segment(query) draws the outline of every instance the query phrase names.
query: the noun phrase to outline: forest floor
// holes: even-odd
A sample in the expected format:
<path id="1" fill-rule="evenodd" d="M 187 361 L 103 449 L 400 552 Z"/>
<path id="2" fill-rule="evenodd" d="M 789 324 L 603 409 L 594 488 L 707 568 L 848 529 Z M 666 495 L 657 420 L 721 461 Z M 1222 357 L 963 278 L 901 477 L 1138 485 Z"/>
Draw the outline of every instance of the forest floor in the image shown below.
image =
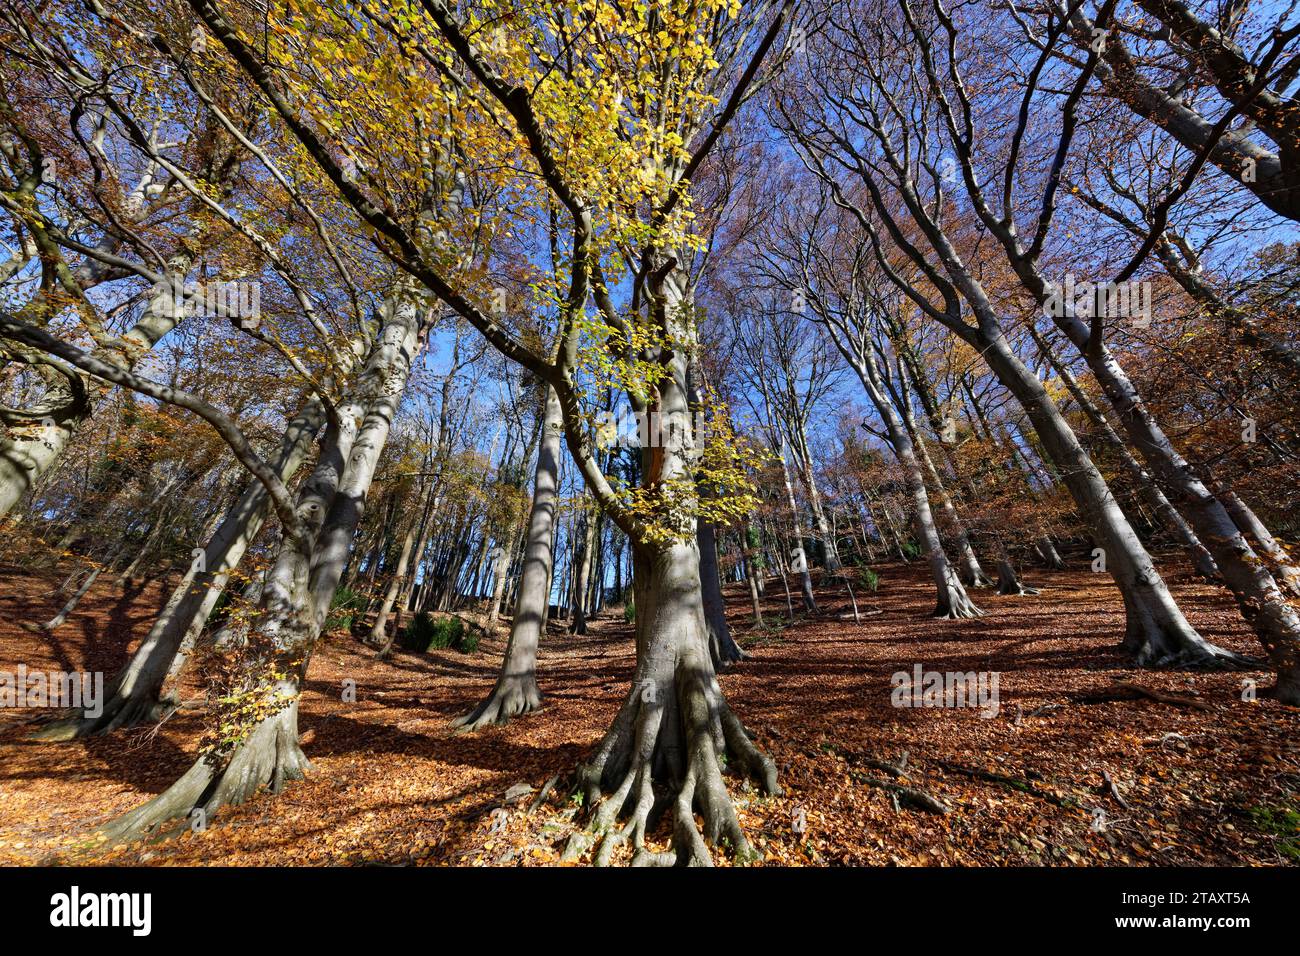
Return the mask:
<path id="1" fill-rule="evenodd" d="M 1015 598 L 974 591 L 987 616 L 966 622 L 930 619 L 934 596 L 922 563 L 881 565 L 879 593 L 857 595 L 865 616 L 855 623 L 843 587 L 820 587 L 821 614 L 788 622 L 784 589 L 772 579 L 763 608 L 769 629 L 754 631 L 743 586 L 728 587 L 729 614 L 748 658 L 719 678 L 731 705 L 779 767 L 783 796 L 763 799 L 737 779 L 730 782 L 743 825 L 763 863 L 801 865 L 1297 865 L 1300 857 L 1300 711 L 1267 699 L 1243 700 L 1243 678 L 1270 685 L 1267 672 L 1134 671 L 1117 650 L 1124 626 L 1121 601 L 1109 578 L 1082 570 L 1025 573 L 1042 594 Z M 222 811 L 207 829 L 153 842 L 85 850 L 87 832 L 165 788 L 191 764 L 205 717 L 200 710 L 182 710 L 158 726 L 63 745 L 29 741 L 33 711 L 8 711 L 0 724 L 0 864 L 71 862 L 177 865 L 362 864 L 555 864 L 578 809 L 566 784 L 604 730 L 628 688 L 634 657 L 630 625 L 611 609 L 581 638 L 554 623 L 542 646 L 539 673 L 545 709 L 506 726 L 460 735 L 447 726 L 492 687 L 504 641 L 485 638 L 475 654 L 398 652 L 388 663 L 345 633 L 332 633 L 313 660 L 299 720 L 313 772 L 282 793 Z M 166 596 L 159 583 L 123 591 L 110 581 L 93 590 L 63 628 L 47 637 L 20 626 L 53 615 L 58 574 L 35 577 L 0 567 L 0 670 L 116 671 Z M 927 671 L 999 673 L 999 712 L 991 718 L 974 709 L 892 707 L 891 675 L 919 664 Z M 1239 653 L 1260 653 L 1225 593 L 1196 583 L 1170 569 L 1177 598 L 1204 636 Z M 918 810 L 871 780 L 904 784 L 942 801 L 947 814 Z M 897 765 L 906 753 L 905 775 L 896 777 L 867 761 Z M 342 701 L 346 680 L 356 681 L 356 703 Z M 1165 701 L 1137 694 L 1122 683 L 1155 690 Z M 535 800 L 545 783 L 559 775 L 547 799 Z"/>

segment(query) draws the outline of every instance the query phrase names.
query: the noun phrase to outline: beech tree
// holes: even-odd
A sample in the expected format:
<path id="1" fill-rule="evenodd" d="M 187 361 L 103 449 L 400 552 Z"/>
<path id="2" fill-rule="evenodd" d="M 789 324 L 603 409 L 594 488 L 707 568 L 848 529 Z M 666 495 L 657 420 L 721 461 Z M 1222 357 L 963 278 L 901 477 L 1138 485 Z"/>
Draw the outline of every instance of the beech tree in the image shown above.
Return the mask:
<path id="1" fill-rule="evenodd" d="M 1294 13 L 1245 2 L 1193 9 L 1172 0 L 946 5 L 940 0 L 670 0 L 628 5 L 608 0 L 285 0 L 253 7 L 224 0 L 16 1 L 0 13 L 0 557 L 51 586 L 50 602 L 22 624 L 54 653 L 106 594 L 134 607 L 147 584 L 157 601 L 121 626 L 101 711 L 58 711 L 34 730 L 58 753 L 118 742 L 72 742 L 196 714 L 204 729 L 183 773 L 98 831 L 109 844 L 164 834 L 300 778 L 310 770 L 298 706 L 320 683 L 322 649 L 351 655 L 373 674 L 428 674 L 418 641 L 501 636 L 491 668 L 445 666 L 483 679 L 437 719 L 489 740 L 547 727 L 542 690 L 562 709 L 576 694 L 548 686 L 546 635 L 584 660 L 625 639 L 630 683 L 605 683 L 608 724 L 560 779 L 575 810 L 562 859 L 694 866 L 754 857 L 733 790 L 780 796 L 777 765 L 723 691 L 774 679 L 769 647 L 843 623 L 846 673 L 874 659 L 868 618 L 934 588 L 933 623 L 900 624 L 899 642 L 1057 612 L 1090 568 L 1125 621 L 1109 655 L 1123 667 L 1261 669 L 1235 642 L 1256 635 L 1282 704 L 1300 705 L 1300 564 L 1289 551 L 1300 453 L 1300 244 L 1295 242 Z M 1190 622 L 1183 596 L 1238 609 L 1242 624 L 1217 646 Z M 873 780 L 910 808 L 947 809 L 912 786 Z"/>
<path id="2" fill-rule="evenodd" d="M 939 145 L 924 127 L 896 126 L 884 118 L 903 114 L 903 96 L 936 126 L 943 122 L 945 102 L 926 87 L 896 79 L 918 70 L 925 76 L 928 45 L 908 45 L 915 37 L 904 12 L 877 6 L 867 18 L 831 11 L 826 18 L 838 41 L 837 51 L 813 61 L 777 104 L 774 119 L 798 147 L 813 172 L 831 189 L 836 202 L 850 212 L 870 242 L 882 271 L 916 307 L 974 347 L 1023 406 L 1080 509 L 1087 513 L 1103 543 L 1107 569 L 1121 590 L 1129 616 L 1125 645 L 1140 664 L 1234 659 L 1200 636 L 1182 614 L 1142 543 L 1104 479 L 1040 381 L 1013 350 L 988 290 L 966 263 L 960 249 L 969 240 L 949 223 Z M 895 255 L 917 271 L 919 286 L 892 263 Z M 915 242 L 922 242 L 933 252 L 934 262 Z"/>

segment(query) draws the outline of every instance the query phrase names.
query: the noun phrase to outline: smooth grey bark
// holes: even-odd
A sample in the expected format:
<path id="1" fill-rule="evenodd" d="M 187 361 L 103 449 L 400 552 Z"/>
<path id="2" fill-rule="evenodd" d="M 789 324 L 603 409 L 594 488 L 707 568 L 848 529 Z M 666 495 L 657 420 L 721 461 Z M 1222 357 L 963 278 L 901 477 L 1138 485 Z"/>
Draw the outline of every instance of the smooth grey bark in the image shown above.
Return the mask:
<path id="1" fill-rule="evenodd" d="M 900 360 L 899 367 L 902 394 L 897 396 L 897 404 L 902 413 L 903 421 L 918 458 L 938 498 L 941 512 L 949 529 L 956 547 L 959 576 L 964 585 L 971 587 L 988 587 L 993 583 L 984 572 L 973 549 L 965 523 L 961 520 L 950 495 L 929 453 L 927 444 L 918 429 L 911 409 L 904 376 L 908 366 Z"/>
<path id="2" fill-rule="evenodd" d="M 1251 538 L 1268 563 L 1280 587 L 1293 598 L 1300 598 L 1300 573 L 1293 560 L 1255 513 L 1237 494 L 1227 487 L 1220 487 L 1215 490 L 1237 526 Z"/>
<path id="3" fill-rule="evenodd" d="M 1035 541 L 1035 551 L 1044 567 L 1054 570 L 1064 570 L 1066 566 L 1053 541 L 1049 535 L 1044 534 L 1037 537 Z"/>
<path id="4" fill-rule="evenodd" d="M 299 491 L 294 509 L 299 524 L 292 534 L 285 534 L 262 588 L 254 622 L 260 648 L 241 690 L 260 696 L 268 715 L 254 718 L 230 750 L 201 755 L 179 780 L 153 799 L 104 826 L 101 831 L 108 839 L 130 839 L 197 810 L 210 820 L 221 806 L 245 802 L 265 786 L 277 793 L 287 781 L 300 778 L 310 766 L 299 744 L 296 707 L 314 643 L 319 635 L 346 563 L 348 548 L 364 510 L 364 500 L 406 384 L 424 330 L 415 305 L 401 292 L 385 301 L 380 318 L 380 330 L 351 391 L 330 419 L 314 471 Z"/>
<path id="5" fill-rule="evenodd" d="M 955 462 L 942 436 L 942 416 L 926 377 L 923 363 L 906 335 L 901 323 L 891 316 L 887 322 L 890 339 L 898 356 L 899 406 L 903 413 L 905 423 L 919 453 L 920 459 L 939 498 L 940 508 L 955 543 L 960 578 L 967 587 L 987 587 L 993 584 L 981 566 L 974 551 L 966 525 L 961 519 L 946 485 L 929 452 L 928 444 L 917 425 L 910 405 L 908 383 L 915 391 L 944 453 L 954 479 L 960 480 Z"/>
<path id="6" fill-rule="evenodd" d="M 812 465 L 811 455 L 801 421 L 796 421 L 793 426 L 794 435 L 791 444 L 800 478 L 805 490 L 816 530 L 824 551 L 824 564 L 827 572 L 836 573 L 842 565 L 833 531 L 827 517 Z"/>
<path id="7" fill-rule="evenodd" d="M 404 535 L 397 565 L 387 585 L 368 636 L 369 642 L 379 648 L 381 658 L 388 657 L 401 624 L 401 608 L 394 624 L 393 633 L 385 639 L 386 625 L 405 580 L 417 532 L 417 526 L 413 521 Z"/>
<path id="8" fill-rule="evenodd" d="M 923 472 L 907 429 L 884 391 L 878 364 L 869 347 L 857 354 L 839 342 L 886 427 L 890 442 L 904 474 L 904 479 L 912 500 L 915 533 L 926 554 L 936 589 L 935 618 L 967 618 L 981 616 L 982 612 L 970 599 L 946 555 L 933 518 Z"/>
<path id="9" fill-rule="evenodd" d="M 630 691 L 612 725 L 589 761 L 578 769 L 578 783 L 587 806 L 597 807 L 589 829 L 602 837 L 594 855 L 596 864 L 606 863 L 616 845 L 628 839 L 636 849 L 632 865 L 712 864 L 705 840 L 727 839 L 738 854 L 750 848 L 721 775 L 720 757 L 730 755 L 758 779 L 765 793 L 778 794 L 775 766 L 753 744 L 722 696 L 710 659 L 702 607 L 697 547 L 694 538 L 651 550 L 638 546 L 633 556 L 638 660 Z M 658 855 L 644 847 L 644 839 L 657 798 L 652 787 L 656 769 L 676 786 L 672 807 L 673 849 Z M 570 859 L 588 845 L 580 834 L 565 849 Z M 630 818 L 623 827 L 614 824 L 625 806 Z M 697 811 L 704 821 L 703 834 L 694 820 Z"/>
<path id="10" fill-rule="evenodd" d="M 504 546 L 494 568 L 493 586 L 490 598 L 489 612 L 487 620 L 490 627 L 495 625 L 499 619 L 507 584 L 510 578 L 519 544 L 520 524 L 517 520 L 512 520 L 503 538 Z"/>
<path id="11" fill-rule="evenodd" d="M 1213 558 L 1184 518 L 1160 489 L 1152 477 L 1131 453 L 1102 410 L 1096 406 L 1082 389 L 1072 371 L 1057 356 L 1041 333 L 1030 322 L 1028 329 L 1040 352 L 1060 379 L 1075 402 L 1103 436 L 1133 480 L 1139 492 L 1186 551 L 1194 567 L 1201 576 L 1210 581 L 1219 581 L 1219 572 Z"/>
<path id="12" fill-rule="evenodd" d="M 974 339 L 995 375 L 1022 405 L 1062 480 L 1100 540 L 1105 553 L 1105 568 L 1119 586 L 1126 610 L 1125 647 L 1140 666 L 1203 664 L 1236 660 L 1234 656 L 1201 637 L 1181 612 L 1141 541 L 1121 509 L 1108 484 L 1037 377 L 1020 361 L 998 328 L 986 322 Z M 982 290 L 967 282 L 967 293 L 985 308 Z"/>
<path id="13" fill-rule="evenodd" d="M 1026 289 L 1048 310 L 1059 329 L 1080 352 L 1132 442 L 1214 558 L 1223 581 L 1236 600 L 1241 616 L 1253 627 L 1277 674 L 1276 694 L 1285 703 L 1300 704 L 1300 610 L 1291 604 L 1266 566 L 1225 508 L 1168 438 L 1121 365 L 1102 339 L 1100 320 L 1086 323 L 1076 314 L 1072 303 L 1062 301 L 1059 308 L 1048 308 L 1056 296 L 1035 263 L 1008 244 L 1009 260 Z"/>
<path id="14" fill-rule="evenodd" d="M 52 618 L 39 627 L 46 633 L 52 633 L 63 625 L 85 595 L 95 583 L 107 565 L 103 564 L 98 564 L 92 568 L 78 588 Z"/>
<path id="15" fill-rule="evenodd" d="M 1220 91 L 1253 120 L 1248 126 L 1215 134 L 1216 123 L 1202 115 L 1189 100 L 1150 82 L 1142 73 L 1117 30 L 1108 30 L 1095 75 L 1108 95 L 1126 104 L 1133 112 L 1155 124 L 1194 155 L 1207 151 L 1208 160 L 1234 181 L 1250 190 L 1264 205 L 1281 216 L 1300 222 L 1300 138 L 1296 134 L 1292 108 L 1283 97 L 1266 88 L 1257 89 L 1253 66 L 1248 74 L 1225 85 L 1222 75 L 1217 76 Z M 1195 62 L 1199 68 L 1221 69 L 1224 61 L 1218 56 L 1204 56 L 1204 47 L 1196 38 L 1202 35 L 1194 25 L 1199 23 L 1183 3 L 1143 1 L 1140 5 L 1152 10 L 1197 51 Z M 1054 12 L 1069 24 L 1077 45 L 1088 50 L 1096 41 L 1096 27 L 1079 5 L 1067 5 L 1058 1 Z M 1262 127 L 1279 146 L 1279 151 L 1268 150 L 1249 134 Z M 1175 10 L 1182 11 L 1179 18 L 1169 16 Z"/>
<path id="16" fill-rule="evenodd" d="M 580 517 L 576 543 L 577 550 L 574 556 L 571 593 L 572 619 L 570 630 L 574 635 L 583 635 L 587 633 L 587 595 L 590 572 L 594 554 L 594 545 L 595 523 L 591 515 L 584 512 Z"/>
<path id="17" fill-rule="evenodd" d="M 805 611 L 816 612 L 817 606 L 813 591 L 809 565 L 803 546 L 803 525 L 795 498 L 784 449 L 782 448 L 779 453 L 788 506 L 791 512 L 793 529 L 799 554 L 803 560 L 798 561 L 797 569 L 801 575 L 801 592 Z"/>
<path id="18" fill-rule="evenodd" d="M 726 608 L 721 589 L 715 530 L 710 522 L 700 519 L 697 523 L 697 546 L 700 556 L 699 570 L 703 605 L 703 611 L 711 658 L 715 668 L 720 670 L 744 658 L 744 654 L 731 635 L 726 616 Z"/>
<path id="19" fill-rule="evenodd" d="M 637 660 L 630 691 L 590 760 L 578 769 L 577 782 L 584 794 L 584 805 L 593 808 L 589 829 L 572 837 L 564 855 L 571 858 L 583 852 L 592 833 L 600 837 L 593 861 L 607 863 L 613 850 L 625 840 L 633 844 L 633 865 L 712 864 L 706 841 L 726 840 L 741 859 L 751 851 L 720 772 L 725 758 L 757 779 L 764 793 L 779 794 L 774 763 L 755 746 L 725 700 L 712 665 L 704 616 L 694 502 L 675 502 L 661 520 L 678 531 L 664 542 L 628 522 L 633 549 Z M 658 408 L 667 429 L 662 447 L 642 449 L 644 486 L 691 478 L 696 471 L 702 436 L 694 436 L 687 387 L 686 349 L 676 349 L 666 362 L 666 374 L 657 384 Z M 680 341 L 692 342 L 694 330 L 682 307 L 684 278 L 671 274 L 657 281 L 652 296 L 661 312 L 655 316 Z M 656 782 L 671 790 L 673 844 L 666 854 L 653 853 L 643 840 L 659 798 Z M 569 448 L 579 455 L 581 440 L 567 415 Z M 614 824 L 625 812 L 629 818 L 621 827 Z"/>
<path id="20" fill-rule="evenodd" d="M 39 731 L 41 739 L 62 740 L 109 732 L 155 719 L 163 702 L 163 690 L 169 677 L 177 674 L 247 549 L 256 538 L 271 508 L 265 485 L 252 480 L 187 571 L 127 665 L 107 682 L 102 713 L 96 718 L 63 718 Z M 305 461 L 325 417 L 325 408 L 315 397 L 288 423 L 275 458 L 269 463 L 283 482 L 287 482 Z"/>
<path id="21" fill-rule="evenodd" d="M 548 607 L 554 549 L 555 512 L 558 498 L 560 444 L 563 431 L 563 411 L 555 389 L 547 386 L 543 422 L 534 477 L 534 488 L 522 569 L 510 635 L 497 681 L 490 693 L 473 711 L 456 719 L 452 725 L 472 730 L 492 724 L 504 724 L 514 717 L 540 709 L 542 698 L 536 682 L 537 651 Z"/>
<path id="22" fill-rule="evenodd" d="M 863 128 L 883 156 L 909 218 L 919 228 L 938 261 L 937 266 L 909 240 L 896 218 L 896 209 L 884 199 L 877 171 L 848 140 L 837 140 L 837 147 L 855 158 L 851 166 L 870 195 L 873 217 L 848 200 L 810 141 L 802 140 L 816 173 L 833 190 L 837 204 L 851 210 L 857 223 L 872 239 L 876 262 L 899 292 L 978 351 L 997 378 L 1023 408 L 1054 468 L 1103 544 L 1107 569 L 1120 589 L 1126 610 L 1125 647 L 1139 665 L 1239 663 L 1239 658 L 1203 639 L 1185 618 L 1105 480 L 1037 376 L 1019 359 L 1007 338 L 998 315 L 985 290 L 917 190 L 907 164 L 902 161 L 890 136 L 868 126 Z M 926 278 L 938 293 L 938 300 L 916 287 L 888 263 L 879 246 L 882 226 L 894 244 Z M 869 79 L 881 96 L 893 103 L 892 92 L 874 75 Z M 975 316 L 973 325 L 963 317 L 962 301 Z M 970 168 L 962 165 L 970 189 Z"/>
<path id="23" fill-rule="evenodd" d="M 947 557 L 936 527 L 925 482 L 925 477 L 907 426 L 888 395 L 866 325 L 851 319 L 839 320 L 828 311 L 822 314 L 824 330 L 856 374 L 885 427 L 890 446 L 901 468 L 913 508 L 913 524 L 918 543 L 924 548 L 936 590 L 936 604 L 934 616 L 944 618 L 966 618 L 982 616 L 982 612 L 970 599 L 962 583 Z"/>
<path id="24" fill-rule="evenodd" d="M 1037 595 L 1040 591 L 1021 582 L 1017 574 L 1013 560 L 1002 538 L 997 537 L 998 555 L 997 567 L 998 573 L 997 593 L 1001 595 L 1012 596 Z"/>
<path id="25" fill-rule="evenodd" d="M 757 550 L 749 543 L 747 530 L 742 530 L 740 534 L 744 557 L 746 578 L 749 590 L 754 620 L 754 626 L 760 629 L 764 627 L 761 604 L 760 573 L 757 562 Z"/>
<path id="26" fill-rule="evenodd" d="M 64 385 L 53 389 L 46 402 L 52 407 L 49 414 L 10 431 L 9 435 L 0 437 L 0 517 L 6 515 L 60 459 L 73 435 L 94 414 L 91 396 L 75 397 Z M 115 342 L 113 348 L 97 348 L 92 354 L 97 358 L 131 370 L 164 336 L 178 325 L 184 316 L 185 306 L 177 294 L 195 259 L 194 252 L 183 250 L 171 258 L 166 271 L 167 280 L 156 288 L 138 321 Z M 85 287 L 93 287 L 106 277 L 108 269 L 95 261 L 92 267 L 79 273 Z"/>

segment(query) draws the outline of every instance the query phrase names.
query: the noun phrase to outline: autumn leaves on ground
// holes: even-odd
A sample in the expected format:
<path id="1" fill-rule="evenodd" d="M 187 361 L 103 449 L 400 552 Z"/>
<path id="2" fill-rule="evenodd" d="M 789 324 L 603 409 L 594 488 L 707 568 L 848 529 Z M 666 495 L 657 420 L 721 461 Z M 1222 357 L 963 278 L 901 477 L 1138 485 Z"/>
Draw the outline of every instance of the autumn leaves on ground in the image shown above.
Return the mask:
<path id="1" fill-rule="evenodd" d="M 767 587 L 765 632 L 753 631 L 746 592 L 727 589 L 730 620 L 748 656 L 720 678 L 731 705 L 778 765 L 784 795 L 765 799 L 733 776 L 727 780 L 761 863 L 793 865 L 1294 865 L 1300 857 L 1295 815 L 1300 808 L 1300 712 L 1267 699 L 1243 700 L 1243 680 L 1269 685 L 1266 672 L 1135 671 L 1116 650 L 1123 612 L 1113 584 L 1076 559 L 1069 570 L 1025 572 L 1039 597 L 1001 597 L 979 591 L 987 615 L 976 621 L 931 620 L 933 590 L 920 563 L 885 565 L 876 595 L 859 595 L 859 623 L 842 588 L 823 581 L 818 593 L 822 613 L 789 624 L 779 578 Z M 89 832 L 165 788 L 189 765 L 204 722 L 200 688 L 190 686 L 190 704 L 159 725 L 66 744 L 29 741 L 33 711 L 10 711 L 0 731 L 0 864 L 51 862 L 193 864 L 555 865 L 579 810 L 570 782 L 573 770 L 597 741 L 626 690 L 634 662 L 631 629 L 612 608 L 581 638 L 553 622 L 542 646 L 539 672 L 545 710 L 502 727 L 458 735 L 448 723 L 482 697 L 495 679 L 503 642 L 485 639 L 475 653 L 398 651 L 387 663 L 345 632 L 333 632 L 318 652 L 302 705 L 303 744 L 314 768 L 306 780 L 221 813 L 203 833 L 185 829 L 169 840 L 88 849 Z M 0 666 L 114 672 L 124 661 L 167 593 L 155 583 L 141 589 L 97 587 L 60 631 L 42 637 L 21 626 L 56 611 L 58 574 L 27 578 L 6 567 L 0 575 Z M 999 713 L 988 720 L 974 710 L 891 707 L 891 674 L 921 664 L 924 670 L 999 673 Z M 1169 570 L 1179 598 L 1203 636 L 1248 655 L 1253 643 L 1226 597 Z M 341 700 L 347 680 L 356 681 L 356 703 Z"/>

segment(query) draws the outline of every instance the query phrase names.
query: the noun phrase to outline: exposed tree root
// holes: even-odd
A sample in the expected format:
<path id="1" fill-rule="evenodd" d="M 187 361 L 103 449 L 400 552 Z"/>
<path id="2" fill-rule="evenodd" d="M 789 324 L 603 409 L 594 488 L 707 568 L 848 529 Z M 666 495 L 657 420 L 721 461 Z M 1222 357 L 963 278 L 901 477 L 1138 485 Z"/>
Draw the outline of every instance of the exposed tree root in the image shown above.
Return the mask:
<path id="1" fill-rule="evenodd" d="M 721 774 L 724 759 L 731 759 L 769 795 L 780 794 L 774 763 L 755 746 L 725 701 L 713 674 L 679 667 L 675 677 L 660 681 L 637 680 L 590 762 L 578 769 L 577 781 L 591 814 L 586 832 L 575 833 L 564 850 L 564 859 L 575 860 L 595 842 L 594 864 L 606 865 L 620 845 L 629 842 L 633 850 L 632 865 L 713 865 L 708 843 L 723 844 L 741 861 L 753 854 Z M 670 848 L 662 854 L 646 847 L 645 837 L 668 809 L 672 815 Z"/>
<path id="2" fill-rule="evenodd" d="M 1176 652 L 1156 653 L 1145 650 L 1134 655 L 1134 663 L 1139 667 L 1151 669 L 1226 670 L 1255 670 L 1267 665 L 1262 659 L 1241 655 L 1210 644 L 1211 650 L 1207 651 L 1194 648 L 1185 648 Z"/>
<path id="3" fill-rule="evenodd" d="M 995 784 L 1028 794 L 1063 808 L 1080 809 L 1081 805 L 1080 801 L 1071 797 L 1064 797 L 1040 789 L 1033 784 L 1023 779 L 968 767 L 948 761 L 941 760 L 936 763 L 946 771 L 954 772 L 966 777 Z"/>
<path id="4" fill-rule="evenodd" d="M 1113 687 L 1100 691 L 1076 697 L 1079 702 L 1090 703 L 1122 700 L 1147 699 L 1176 706 L 1190 707 L 1202 711 L 1209 712 L 1214 709 L 1204 701 L 1188 696 L 1169 693 L 1152 689 L 1130 682 L 1117 682 Z"/>
<path id="5" fill-rule="evenodd" d="M 925 791 L 860 773 L 854 773 L 851 777 L 859 782 L 887 791 L 894 798 L 896 806 L 905 806 L 922 811 L 943 815 L 949 812 L 950 808 L 940 800 Z"/>
<path id="6" fill-rule="evenodd" d="M 982 617 L 984 612 L 965 594 L 964 590 L 951 590 L 940 598 L 932 616 L 939 619 L 948 619 L 952 620 L 976 618 Z"/>
<path id="7" fill-rule="evenodd" d="M 717 630 L 709 627 L 709 640 L 710 652 L 715 669 L 722 670 L 745 659 L 746 655 L 733 638 L 728 628 L 719 634 Z"/>
<path id="8" fill-rule="evenodd" d="M 998 595 L 1011 596 L 1028 596 L 1040 594 L 1038 589 L 1027 585 L 1020 581 L 1010 560 L 999 560 L 998 567 L 999 577 L 997 591 Z"/>
<path id="9" fill-rule="evenodd" d="M 504 725 L 513 718 L 539 710 L 542 705 L 542 697 L 536 683 L 535 674 L 531 671 L 521 674 L 502 674 L 488 697 L 471 712 L 452 721 L 452 726 L 466 731 L 470 731 L 493 725 Z"/>
<path id="10" fill-rule="evenodd" d="M 1049 536 L 1043 535 L 1038 538 L 1035 543 L 1035 552 L 1044 567 L 1053 570 L 1064 570 L 1067 566 L 1057 550 L 1054 543 Z"/>
<path id="11" fill-rule="evenodd" d="M 223 763 L 210 756 L 200 757 L 176 783 L 143 805 L 104 825 L 96 833 L 111 845 L 167 832 L 169 823 L 178 828 L 197 817 L 205 827 L 222 806 L 243 804 L 264 788 L 278 794 L 289 781 L 301 778 L 311 766 L 300 747 L 297 734 L 297 705 L 295 701 L 261 722 Z"/>
<path id="12" fill-rule="evenodd" d="M 1130 635 L 1125 642 L 1125 649 L 1129 651 L 1136 666 L 1141 668 L 1156 669 L 1252 670 L 1265 666 L 1265 662 L 1259 659 L 1238 654 L 1219 647 L 1197 636 L 1193 640 L 1174 642 L 1163 639 L 1157 640 L 1147 639 L 1135 640 Z"/>

